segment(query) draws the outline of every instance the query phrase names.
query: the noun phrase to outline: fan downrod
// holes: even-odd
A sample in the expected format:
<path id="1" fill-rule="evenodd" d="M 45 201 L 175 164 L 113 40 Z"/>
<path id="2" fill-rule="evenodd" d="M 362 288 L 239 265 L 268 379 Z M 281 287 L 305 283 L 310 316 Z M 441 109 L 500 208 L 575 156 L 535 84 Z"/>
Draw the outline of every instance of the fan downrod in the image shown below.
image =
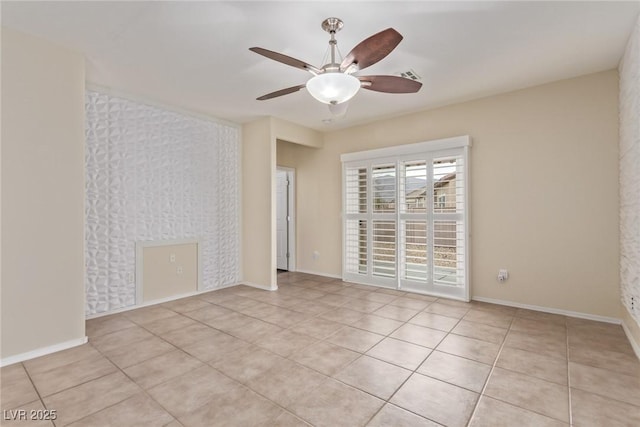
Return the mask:
<path id="1" fill-rule="evenodd" d="M 338 18 L 332 17 L 331 17 L 324 20 L 321 25 L 322 29 L 327 32 L 331 34 L 331 33 L 335 33 L 341 30 L 342 29 L 344 24 L 342 20 Z"/>

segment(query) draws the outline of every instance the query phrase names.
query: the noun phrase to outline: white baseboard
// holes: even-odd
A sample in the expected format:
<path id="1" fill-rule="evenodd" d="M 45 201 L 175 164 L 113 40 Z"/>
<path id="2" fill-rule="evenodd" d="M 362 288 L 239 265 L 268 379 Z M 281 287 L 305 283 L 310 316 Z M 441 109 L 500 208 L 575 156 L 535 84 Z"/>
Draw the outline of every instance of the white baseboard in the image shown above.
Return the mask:
<path id="1" fill-rule="evenodd" d="M 0 360 L 0 367 L 6 366 L 32 359 L 81 345 L 88 343 L 88 336 L 82 338 L 71 340 L 45 347 L 40 348 L 12 356 L 7 357 Z"/>
<path id="2" fill-rule="evenodd" d="M 622 327 L 638 359 L 640 359 L 640 345 L 635 339 L 635 338 L 628 327 L 624 321 L 622 323 Z"/>
<path id="3" fill-rule="evenodd" d="M 338 279 L 342 279 L 342 275 L 336 275 L 319 272 L 312 271 L 308 270 L 298 269 L 295 272 L 303 273 L 332 278 Z"/>
<path id="4" fill-rule="evenodd" d="M 156 300 L 144 302 L 145 303 L 120 308 L 106 312 L 104 312 L 88 315 L 84 318 L 87 320 L 93 319 L 129 311 L 150 306 L 161 304 L 172 301 L 202 294 L 235 286 L 244 283 L 235 283 L 222 286 L 217 288 L 200 290 L 168 297 Z"/>
<path id="5" fill-rule="evenodd" d="M 261 284 L 245 281 L 244 281 L 240 283 L 240 284 L 244 285 L 263 290 L 272 291 L 274 291 L 278 289 L 277 284 L 273 287 L 272 287 L 268 285 Z"/>
<path id="6" fill-rule="evenodd" d="M 490 303 L 507 306 L 526 309 L 548 313 L 563 315 L 571 317 L 616 324 L 621 324 L 622 322 L 621 318 L 616 318 L 585 313 L 539 306 L 519 303 L 510 301 L 489 298 L 474 296 L 473 295 L 472 300 L 482 302 Z"/>

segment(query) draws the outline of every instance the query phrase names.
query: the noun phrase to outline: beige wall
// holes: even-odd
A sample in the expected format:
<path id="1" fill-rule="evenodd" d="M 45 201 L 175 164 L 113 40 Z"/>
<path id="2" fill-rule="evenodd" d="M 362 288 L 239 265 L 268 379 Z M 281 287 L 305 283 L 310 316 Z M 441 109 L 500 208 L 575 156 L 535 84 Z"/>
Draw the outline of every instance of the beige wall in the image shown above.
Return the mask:
<path id="1" fill-rule="evenodd" d="M 319 132 L 284 120 L 271 117 L 272 134 L 279 140 L 288 141 L 292 141 L 298 144 L 311 147 L 320 148 L 323 146 L 323 135 Z"/>
<path id="2" fill-rule="evenodd" d="M 275 183 L 275 141 L 271 134 L 271 121 L 268 117 L 258 121 L 246 124 L 242 128 L 242 216 L 242 262 L 243 282 L 253 285 L 273 289 L 277 288 L 275 267 L 276 260 L 275 219 L 275 204 L 272 199 L 272 194 Z"/>
<path id="3" fill-rule="evenodd" d="M 618 174 L 617 72 L 613 70 L 387 120 L 325 134 L 324 148 L 313 150 L 282 143 L 278 145 L 278 159 L 297 169 L 298 269 L 332 275 L 341 275 L 341 170 L 340 155 L 344 153 L 468 134 L 472 137 L 471 160 L 471 279 L 473 296 L 605 316 L 620 317 L 618 278 Z M 505 284 L 498 284 L 496 277 L 499 268 L 508 268 L 511 276 Z M 312 256 L 314 250 L 321 254 L 316 261 Z"/>
<path id="4" fill-rule="evenodd" d="M 322 147 L 322 135 L 318 132 L 277 118 L 269 117 L 251 123 L 245 124 L 242 129 L 242 155 L 243 245 L 243 281 L 248 284 L 277 290 L 276 268 L 277 264 L 276 216 L 276 144 L 292 141 L 293 145 L 304 147 Z"/>
<path id="5" fill-rule="evenodd" d="M 313 258 L 313 253 L 317 248 L 320 253 L 319 247 L 314 244 L 320 236 L 320 230 L 325 230 L 325 223 L 329 216 L 322 206 L 322 200 L 316 199 L 325 189 L 324 187 L 329 179 L 335 186 L 334 177 L 328 176 L 319 178 L 319 175 L 324 175 L 321 171 L 324 150 L 301 145 L 279 140 L 277 144 L 277 165 L 295 169 L 296 191 L 296 268 L 299 271 L 322 274 L 339 275 L 341 267 L 337 271 L 331 270 L 329 266 L 323 264 L 326 258 L 322 252 L 317 260 Z M 337 234 L 330 236 L 321 236 L 331 248 L 340 248 L 341 242 L 341 224 L 338 224 Z M 339 210 L 332 213 L 339 216 Z M 316 230 L 314 224 L 322 228 Z M 341 183 L 338 188 L 341 192 Z"/>
<path id="6" fill-rule="evenodd" d="M 51 346 L 84 338 L 84 170 L 84 61 L 82 56 L 36 38 L 2 28 L 2 232 L 2 344 L 1 355 L 3 359 Z"/>

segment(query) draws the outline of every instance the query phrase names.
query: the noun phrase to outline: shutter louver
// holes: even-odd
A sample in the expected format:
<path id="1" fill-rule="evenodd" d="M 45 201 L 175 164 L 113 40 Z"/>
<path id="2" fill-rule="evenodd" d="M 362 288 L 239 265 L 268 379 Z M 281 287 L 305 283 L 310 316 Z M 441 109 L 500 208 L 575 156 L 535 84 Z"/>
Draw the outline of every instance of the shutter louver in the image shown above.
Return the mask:
<path id="1" fill-rule="evenodd" d="M 367 223 L 366 218 L 367 210 L 368 176 L 366 167 L 355 167 L 346 169 L 345 178 L 346 206 L 346 212 L 347 218 L 345 224 L 345 267 L 346 271 L 352 274 L 361 274 L 366 275 L 368 266 L 367 229 Z"/>
<path id="2" fill-rule="evenodd" d="M 348 220 L 346 228 L 346 247 L 347 271 L 356 274 L 367 274 L 367 228 L 365 220 Z"/>
<path id="3" fill-rule="evenodd" d="M 404 251 L 403 262 L 404 266 L 403 277 L 406 279 L 424 281 L 427 279 L 428 272 L 427 231 L 427 221 L 402 221 L 403 226 L 402 233 Z"/>
<path id="4" fill-rule="evenodd" d="M 373 260 L 373 275 L 385 277 L 396 277 L 396 229 L 394 221 L 374 221 L 373 222 L 372 252 Z"/>

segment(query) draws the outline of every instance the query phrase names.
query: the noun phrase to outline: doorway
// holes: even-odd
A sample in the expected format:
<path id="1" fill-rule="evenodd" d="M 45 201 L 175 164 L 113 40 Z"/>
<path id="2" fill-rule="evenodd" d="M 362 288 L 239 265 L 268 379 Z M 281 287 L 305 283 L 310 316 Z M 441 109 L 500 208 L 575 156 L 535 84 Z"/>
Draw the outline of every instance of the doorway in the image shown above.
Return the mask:
<path id="1" fill-rule="evenodd" d="M 295 170 L 291 168 L 281 167 L 277 167 L 276 176 L 276 210 L 277 254 L 277 271 L 295 271 Z"/>

